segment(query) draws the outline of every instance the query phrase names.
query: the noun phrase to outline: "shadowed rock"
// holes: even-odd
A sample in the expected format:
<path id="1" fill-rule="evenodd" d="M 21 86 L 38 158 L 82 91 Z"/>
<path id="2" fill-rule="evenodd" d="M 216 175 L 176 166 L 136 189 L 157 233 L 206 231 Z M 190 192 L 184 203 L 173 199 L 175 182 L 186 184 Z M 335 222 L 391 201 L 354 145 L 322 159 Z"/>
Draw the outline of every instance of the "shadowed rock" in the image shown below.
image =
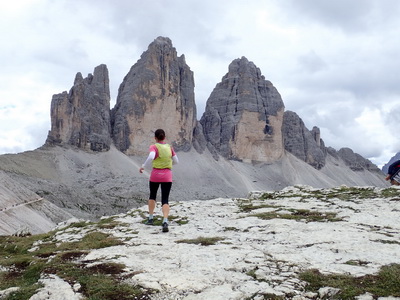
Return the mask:
<path id="1" fill-rule="evenodd" d="M 84 80 L 81 73 L 77 73 L 74 84 L 69 93 L 65 92 L 53 96 L 51 104 L 51 129 L 48 134 L 46 145 L 69 144 L 85 150 L 100 151 L 109 150 L 111 141 L 110 134 L 110 96 L 108 70 L 106 65 L 101 65 L 95 68 L 93 75 L 89 74 Z"/>
<path id="2" fill-rule="evenodd" d="M 321 169 L 325 164 L 325 156 L 323 142 L 320 138 L 320 129 L 315 126 L 311 132 L 306 128 L 304 123 L 300 117 L 294 112 L 290 111 L 286 111 L 284 114 L 282 131 L 283 135 L 285 149 L 300 159 L 306 162 L 317 169 Z"/>
<path id="3" fill-rule="evenodd" d="M 348 167 L 354 171 L 361 171 L 366 170 L 371 171 L 380 172 L 380 169 L 370 161 L 359 154 L 353 152 L 353 150 L 349 148 L 341 148 L 337 153 L 340 158 L 345 162 Z"/>
<path id="4" fill-rule="evenodd" d="M 196 121 L 196 109 L 194 97 L 194 82 L 193 73 L 186 63 L 183 55 L 179 57 L 169 38 L 159 37 L 150 44 L 147 51 L 143 53 L 141 57 L 125 77 L 119 89 L 116 105 L 111 112 L 112 117 L 113 139 L 115 144 L 118 149 L 130 155 L 147 153 L 149 145 L 153 140 L 154 131 L 159 128 L 165 129 L 168 141 L 173 144 L 176 150 L 190 151 L 192 141 L 193 131 Z"/>
<path id="5" fill-rule="evenodd" d="M 272 162 L 281 158 L 284 152 L 281 129 L 284 109 L 284 105 L 280 95 L 271 82 L 266 80 L 254 63 L 243 57 L 234 61 L 230 64 L 228 72 L 216 86 L 208 99 L 205 112 L 200 120 L 208 146 L 211 152 L 216 152 L 226 158 L 247 161 L 255 161 Z"/>

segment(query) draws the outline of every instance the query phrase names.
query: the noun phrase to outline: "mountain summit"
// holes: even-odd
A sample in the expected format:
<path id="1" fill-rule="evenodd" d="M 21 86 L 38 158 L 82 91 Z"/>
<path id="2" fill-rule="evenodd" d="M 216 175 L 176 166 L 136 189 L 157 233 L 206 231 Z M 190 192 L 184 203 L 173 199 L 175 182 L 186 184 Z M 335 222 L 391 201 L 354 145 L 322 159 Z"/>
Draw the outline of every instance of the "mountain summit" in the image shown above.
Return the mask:
<path id="1" fill-rule="evenodd" d="M 206 139 L 211 147 L 225 158 L 249 161 L 273 162 L 281 158 L 284 153 L 282 133 L 282 125 L 284 109 L 284 105 L 280 95 L 271 82 L 267 81 L 256 66 L 246 58 L 242 57 L 233 61 L 229 66 L 229 71 L 216 86 L 208 99 L 205 112 L 200 120 Z"/>
<path id="2" fill-rule="evenodd" d="M 69 93 L 65 92 L 53 96 L 51 104 L 51 129 L 46 140 L 46 144 L 52 145 L 67 144 L 72 145 L 84 150 L 101 151 L 110 149 L 111 140 L 110 135 L 111 131 L 110 124 L 110 95 L 108 69 L 105 65 L 101 65 L 95 68 L 93 75 L 89 74 L 84 80 L 80 72 L 76 74 L 74 84 Z"/>
<path id="3" fill-rule="evenodd" d="M 141 57 L 125 77 L 119 89 L 116 106 L 112 109 L 112 132 L 114 143 L 118 149 L 130 155 L 145 154 L 148 150 L 149 137 L 158 128 L 168 128 L 168 139 L 172 140 L 176 150 L 187 150 L 191 148 L 193 130 L 196 120 L 196 108 L 194 96 L 194 82 L 193 73 L 186 63 L 183 55 L 179 57 L 169 38 L 159 37 L 149 45 L 148 50 L 143 53 Z"/>
<path id="4" fill-rule="evenodd" d="M 263 162 L 270 163 L 278 161 L 288 152 L 317 169 L 321 169 L 325 165 L 327 156 L 340 157 L 352 169 L 379 170 L 371 162 L 345 149 L 337 152 L 334 148 L 326 148 L 317 126 L 309 131 L 296 113 L 284 110 L 284 104 L 280 94 L 270 81 L 266 80 L 257 66 L 245 57 L 233 60 L 229 66 L 228 72 L 216 86 L 207 101 L 205 111 L 200 121 L 196 121 L 196 106 L 194 92 L 194 76 L 183 55 L 179 56 L 170 39 L 165 37 L 158 37 L 149 46 L 138 61 L 133 65 L 120 86 L 115 107 L 110 111 L 110 97 L 108 71 L 106 65 L 100 65 L 83 80 L 81 73 L 77 73 L 74 84 L 69 93 L 65 92 L 53 96 L 51 107 L 51 128 L 46 141 L 46 145 L 72 145 L 85 150 L 98 151 L 108 151 L 112 142 L 117 149 L 128 155 L 143 155 L 147 152 L 151 135 L 158 128 L 167 128 L 169 140 L 177 151 L 190 151 L 193 147 L 201 154 L 207 149 L 217 161 L 221 157 L 251 163 Z"/>

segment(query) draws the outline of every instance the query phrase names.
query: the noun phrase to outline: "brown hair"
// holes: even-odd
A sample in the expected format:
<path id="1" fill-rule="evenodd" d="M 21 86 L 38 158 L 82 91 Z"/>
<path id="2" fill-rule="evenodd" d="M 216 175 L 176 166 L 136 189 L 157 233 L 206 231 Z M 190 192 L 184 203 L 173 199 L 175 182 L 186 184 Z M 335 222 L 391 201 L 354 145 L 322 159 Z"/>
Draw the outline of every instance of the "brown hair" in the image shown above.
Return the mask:
<path id="1" fill-rule="evenodd" d="M 165 139 L 165 133 L 163 129 L 157 129 L 155 132 L 155 137 L 159 140 L 161 141 Z"/>

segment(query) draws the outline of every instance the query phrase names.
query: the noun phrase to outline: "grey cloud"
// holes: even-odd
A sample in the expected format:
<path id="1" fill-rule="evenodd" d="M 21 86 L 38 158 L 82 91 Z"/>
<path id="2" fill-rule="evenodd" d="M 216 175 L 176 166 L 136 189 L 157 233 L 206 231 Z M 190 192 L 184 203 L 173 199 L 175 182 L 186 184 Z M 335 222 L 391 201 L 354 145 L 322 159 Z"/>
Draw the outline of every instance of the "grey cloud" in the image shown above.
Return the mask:
<path id="1" fill-rule="evenodd" d="M 165 36 L 171 38 L 179 53 L 199 52 L 211 57 L 220 56 L 224 56 L 224 49 L 218 50 L 222 47 L 226 47 L 235 42 L 235 38 L 229 34 L 225 35 L 221 38 L 214 35 L 214 30 L 223 24 L 224 13 L 227 9 L 220 1 L 180 1 L 176 0 L 166 1 L 161 0 L 153 1 L 132 1 L 128 0 L 110 1 L 97 1 L 92 0 L 84 2 L 89 8 L 91 4 L 96 6 L 103 19 L 92 30 L 108 35 L 112 41 L 129 45 L 135 45 L 139 51 L 145 51 L 150 43 L 159 36 Z M 78 5 L 75 1 L 67 4 L 70 5 Z"/>
<path id="2" fill-rule="evenodd" d="M 311 22 L 317 22 L 326 26 L 332 26 L 340 29 L 346 32 L 360 33 L 366 30 L 378 30 L 382 22 L 391 22 L 397 19 L 400 7 L 400 3 L 395 0 L 385 0 L 381 1 L 367 0 L 337 0 L 333 1 L 327 0 L 318 1 L 310 0 L 291 0 L 289 1 L 282 1 L 281 5 L 286 9 L 289 15 L 295 15 L 297 20 L 301 20 Z"/>
<path id="3" fill-rule="evenodd" d="M 400 105 L 397 105 L 388 112 L 388 113 L 384 115 L 384 119 L 385 123 L 392 132 L 397 136 L 399 131 L 400 117 Z M 398 139 L 399 140 L 400 142 L 400 139 Z"/>
<path id="4" fill-rule="evenodd" d="M 323 59 L 313 51 L 310 51 L 309 53 L 302 55 L 298 57 L 298 61 L 300 68 L 307 71 L 311 73 L 315 73 L 323 70 L 327 68 L 327 65 Z"/>
<path id="5" fill-rule="evenodd" d="M 358 101 L 360 105 L 365 105 L 366 103 L 378 105 L 382 104 L 382 99 L 391 95 L 396 95 L 400 94 L 399 75 L 400 64 L 392 58 L 383 58 L 378 65 L 371 56 L 371 61 L 365 61 L 364 65 L 362 63 L 348 66 L 339 64 L 333 65 L 333 63 L 328 64 L 324 64 L 317 59 L 313 60 L 313 56 L 307 56 L 306 58 L 302 57 L 299 61 L 301 68 L 292 73 L 288 78 L 293 86 L 305 93 L 320 94 L 325 93 L 329 98 L 329 93 L 332 95 L 340 93 L 345 97 Z"/>

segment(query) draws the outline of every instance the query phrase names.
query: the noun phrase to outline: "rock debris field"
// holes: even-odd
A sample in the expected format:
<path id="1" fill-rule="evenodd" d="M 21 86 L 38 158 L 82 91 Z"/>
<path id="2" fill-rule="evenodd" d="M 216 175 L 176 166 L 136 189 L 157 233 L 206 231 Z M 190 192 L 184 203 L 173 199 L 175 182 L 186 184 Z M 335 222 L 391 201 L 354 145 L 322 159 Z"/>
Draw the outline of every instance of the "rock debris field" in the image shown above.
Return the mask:
<path id="1" fill-rule="evenodd" d="M 400 299 L 399 288 L 390 291 L 388 295 L 376 294 L 367 287 L 357 289 L 357 295 L 345 296 L 343 289 L 323 284 L 313 289 L 304 276 L 306 271 L 323 276 L 337 275 L 355 278 L 369 278 L 378 274 L 384 267 L 400 265 L 400 188 L 348 187 L 344 186 L 327 189 L 318 189 L 299 185 L 272 192 L 253 192 L 246 198 L 220 198 L 212 200 L 198 200 L 171 203 L 170 231 L 166 233 L 161 232 L 161 225 L 147 226 L 143 222 L 147 215 L 146 206 L 94 222 L 74 220 L 61 225 L 44 237 L 32 238 L 32 244 L 28 252 L 33 257 L 31 264 L 43 265 L 36 288 L 27 299 L 115 299 L 111 296 L 95 297 L 87 281 L 54 263 L 58 259 L 83 270 L 97 270 L 96 276 L 100 273 L 116 280 L 115 285 L 135 287 L 138 293 L 134 296 L 118 292 L 118 299 L 346 299 Z M 111 238 L 118 243 L 85 248 L 79 243 L 92 234 L 102 234 L 105 240 Z M 0 300 L 22 291 L 24 286 L 1 286 Z M 3 277 L 18 267 L 1 260 L 0 273 Z M 161 209 L 158 202 L 156 224 L 160 217 Z M 113 271 L 117 266 L 121 267 L 118 272 Z M 7 244 L 7 239 L 3 238 L 1 242 Z M 8 245 L 1 245 L 5 250 Z M 14 257 L 9 253 L 9 260 Z"/>

